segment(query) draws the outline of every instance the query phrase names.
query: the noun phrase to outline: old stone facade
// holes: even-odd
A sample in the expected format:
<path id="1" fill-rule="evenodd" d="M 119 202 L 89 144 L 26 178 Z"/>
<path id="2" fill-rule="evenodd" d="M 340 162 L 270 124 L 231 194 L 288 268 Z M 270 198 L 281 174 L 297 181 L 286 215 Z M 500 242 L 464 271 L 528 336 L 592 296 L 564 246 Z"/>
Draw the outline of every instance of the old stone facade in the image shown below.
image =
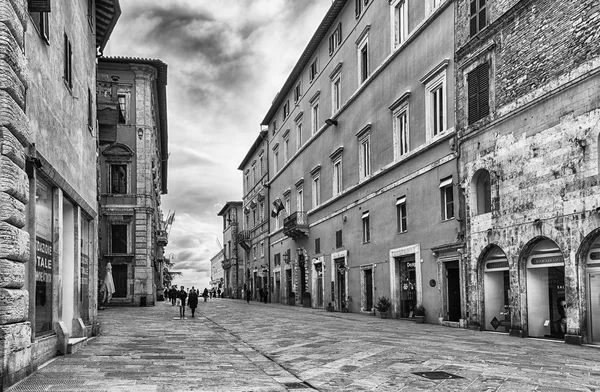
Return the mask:
<path id="1" fill-rule="evenodd" d="M 162 195 L 167 193 L 167 161 L 168 157 L 166 100 L 167 66 L 159 60 L 152 60 L 129 58 L 101 58 L 99 62 L 98 81 L 99 100 L 98 105 L 100 153 L 100 252 L 101 256 L 100 277 L 104 278 L 106 263 L 111 262 L 115 291 L 111 304 L 144 306 L 154 305 L 163 289 L 161 280 L 164 248 L 167 241 L 160 204 Z"/>
<path id="2" fill-rule="evenodd" d="M 250 291 L 252 299 L 261 299 L 259 294 L 266 292 L 271 295 L 275 295 L 273 277 L 269 283 L 270 272 L 269 251 L 269 194 L 266 185 L 269 179 L 268 173 L 268 131 L 261 131 L 257 137 L 253 145 L 237 169 L 243 171 L 243 201 L 241 229 L 238 236 L 238 242 L 244 252 L 245 268 L 245 280 Z"/>
<path id="3" fill-rule="evenodd" d="M 222 216 L 223 220 L 223 263 L 222 263 L 224 279 L 224 284 L 223 289 L 225 297 L 239 299 L 246 298 L 244 291 L 246 287 L 244 255 L 243 250 L 241 247 L 239 237 L 240 233 L 242 202 L 238 201 L 228 201 L 219 212 L 217 216 Z"/>
<path id="4" fill-rule="evenodd" d="M 466 0 L 457 3 L 456 58 L 456 117 L 459 139 L 461 189 L 464 193 L 467 243 L 465 258 L 468 278 L 465 289 L 468 293 L 469 325 L 478 329 L 501 331 L 520 336 L 564 339 L 572 343 L 600 343 L 600 305 L 597 299 L 600 292 L 600 202 L 598 181 L 600 158 L 598 145 L 600 140 L 600 9 L 596 1 L 517 1 L 483 2 L 474 10 Z"/>
<path id="5" fill-rule="evenodd" d="M 97 210 L 95 186 L 96 156 L 95 77 L 97 51 L 102 51 L 120 14 L 118 0 L 101 0 L 84 3 L 53 2 L 50 8 L 28 8 L 28 2 L 18 0 L 0 1 L 0 282 L 0 388 L 14 383 L 36 369 L 39 365 L 58 354 L 65 354 L 96 332 L 97 295 L 95 282 L 97 278 Z"/>

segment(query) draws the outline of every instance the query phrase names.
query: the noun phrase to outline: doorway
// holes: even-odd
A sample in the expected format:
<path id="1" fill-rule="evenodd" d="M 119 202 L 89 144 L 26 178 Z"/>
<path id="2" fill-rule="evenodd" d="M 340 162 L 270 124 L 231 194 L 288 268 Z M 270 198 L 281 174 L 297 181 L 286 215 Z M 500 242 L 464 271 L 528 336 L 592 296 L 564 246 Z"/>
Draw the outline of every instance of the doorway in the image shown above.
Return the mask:
<path id="1" fill-rule="evenodd" d="M 488 251 L 483 260 L 484 282 L 484 319 L 483 328 L 490 331 L 503 332 L 510 332 L 510 308 L 509 304 L 510 292 L 509 267 L 505 253 L 497 245 Z"/>
<path id="2" fill-rule="evenodd" d="M 448 321 L 456 322 L 460 321 L 461 315 L 460 279 L 459 261 L 450 261 L 445 263 L 446 273 L 447 301 L 447 309 Z"/>
<path id="3" fill-rule="evenodd" d="M 323 307 L 323 294 L 324 290 L 323 283 L 323 274 L 322 263 L 317 263 L 319 264 L 315 264 L 316 278 L 315 290 L 316 296 L 316 307 L 321 308 Z"/>
<path id="4" fill-rule="evenodd" d="M 364 310 L 370 312 L 373 306 L 373 269 L 365 269 L 364 272 L 365 303 Z"/>
<path id="5" fill-rule="evenodd" d="M 293 270 L 290 269 L 286 270 L 286 292 L 288 300 L 288 304 L 291 305 L 295 305 L 295 300 L 292 285 L 292 271 Z"/>
<path id="6" fill-rule="evenodd" d="M 281 283 L 280 274 L 281 273 L 277 272 L 275 274 L 275 285 L 274 298 L 271 300 L 276 303 L 280 303 L 280 299 Z"/>
<path id="7" fill-rule="evenodd" d="M 596 269 L 588 274 L 588 288 L 589 310 L 589 320 L 590 342 L 594 344 L 600 344 L 600 269 Z"/>
<path id="8" fill-rule="evenodd" d="M 115 292 L 112 297 L 119 298 L 127 298 L 127 264 L 116 264 L 112 266 L 113 279 L 115 287 Z"/>
<path id="9" fill-rule="evenodd" d="M 335 304 L 336 302 L 336 309 L 341 310 L 345 306 L 344 302 L 346 297 L 346 284 L 345 279 L 346 269 L 343 260 L 341 261 L 336 261 L 335 265 L 337 286 Z"/>

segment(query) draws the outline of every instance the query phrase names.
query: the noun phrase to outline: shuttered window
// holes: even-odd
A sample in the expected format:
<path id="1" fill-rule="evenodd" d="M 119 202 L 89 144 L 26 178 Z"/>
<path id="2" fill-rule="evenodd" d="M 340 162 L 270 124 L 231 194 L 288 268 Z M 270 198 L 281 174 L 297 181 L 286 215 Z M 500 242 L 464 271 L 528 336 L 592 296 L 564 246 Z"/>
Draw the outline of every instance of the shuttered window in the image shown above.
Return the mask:
<path id="1" fill-rule="evenodd" d="M 320 245 L 320 238 L 316 238 L 315 241 L 315 253 L 317 254 L 321 252 Z"/>
<path id="2" fill-rule="evenodd" d="M 467 75 L 468 93 L 468 123 L 471 124 L 489 115 L 489 63 L 485 62 L 477 67 Z"/>
<path id="3" fill-rule="evenodd" d="M 474 36 L 486 26 L 487 19 L 486 16 L 486 0 L 470 0 L 470 37 Z"/>
<path id="4" fill-rule="evenodd" d="M 338 230 L 340 231 L 336 231 L 336 248 L 339 248 L 343 246 L 342 234 L 342 230 Z"/>
<path id="5" fill-rule="evenodd" d="M 64 38 L 64 80 L 69 89 L 72 89 L 73 85 L 72 80 L 72 72 L 73 74 L 72 67 L 72 47 L 69 38 L 65 33 Z"/>
<path id="6" fill-rule="evenodd" d="M 338 48 L 342 41 L 342 27 L 341 22 L 340 22 L 329 38 L 329 54 L 332 55 L 337 48 Z"/>

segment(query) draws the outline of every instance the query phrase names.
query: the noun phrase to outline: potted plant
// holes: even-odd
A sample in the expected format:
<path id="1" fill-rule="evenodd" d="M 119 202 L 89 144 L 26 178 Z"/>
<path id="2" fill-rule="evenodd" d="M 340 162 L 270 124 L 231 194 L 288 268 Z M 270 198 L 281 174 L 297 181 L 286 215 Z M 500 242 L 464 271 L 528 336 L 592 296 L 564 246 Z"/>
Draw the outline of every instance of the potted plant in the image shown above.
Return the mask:
<path id="1" fill-rule="evenodd" d="M 331 302 L 329 302 L 326 308 L 326 309 L 328 312 L 332 312 L 334 311 L 334 307 Z"/>
<path id="2" fill-rule="evenodd" d="M 380 313 L 380 317 L 383 318 L 388 318 L 388 311 L 391 306 L 391 302 L 388 298 L 384 296 L 385 297 L 379 297 L 375 306 L 374 306 Z"/>
<path id="3" fill-rule="evenodd" d="M 413 314 L 416 322 L 419 323 L 423 323 L 424 321 L 425 312 L 426 312 L 425 308 L 423 305 L 419 304 L 413 310 Z"/>

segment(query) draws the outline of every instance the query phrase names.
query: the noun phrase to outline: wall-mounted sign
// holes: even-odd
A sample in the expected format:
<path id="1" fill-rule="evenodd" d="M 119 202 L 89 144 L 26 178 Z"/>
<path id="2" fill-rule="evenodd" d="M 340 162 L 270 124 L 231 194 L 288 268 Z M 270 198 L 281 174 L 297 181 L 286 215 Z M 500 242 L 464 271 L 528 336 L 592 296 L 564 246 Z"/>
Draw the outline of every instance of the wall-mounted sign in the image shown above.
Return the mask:
<path id="1" fill-rule="evenodd" d="M 28 0 L 28 11 L 31 12 L 51 12 L 51 1 L 49 0 Z"/>
<path id="2" fill-rule="evenodd" d="M 600 252 L 591 252 L 590 255 L 590 259 L 593 260 L 600 260 Z"/>
<path id="3" fill-rule="evenodd" d="M 551 256 L 549 257 L 544 257 L 532 258 L 531 260 L 531 264 L 534 265 L 551 264 L 560 263 L 564 263 L 564 260 L 562 256 Z"/>
<path id="4" fill-rule="evenodd" d="M 501 261 L 499 262 L 490 262 L 486 264 L 486 268 L 488 269 L 492 269 L 507 268 L 509 267 L 508 261 Z"/>

